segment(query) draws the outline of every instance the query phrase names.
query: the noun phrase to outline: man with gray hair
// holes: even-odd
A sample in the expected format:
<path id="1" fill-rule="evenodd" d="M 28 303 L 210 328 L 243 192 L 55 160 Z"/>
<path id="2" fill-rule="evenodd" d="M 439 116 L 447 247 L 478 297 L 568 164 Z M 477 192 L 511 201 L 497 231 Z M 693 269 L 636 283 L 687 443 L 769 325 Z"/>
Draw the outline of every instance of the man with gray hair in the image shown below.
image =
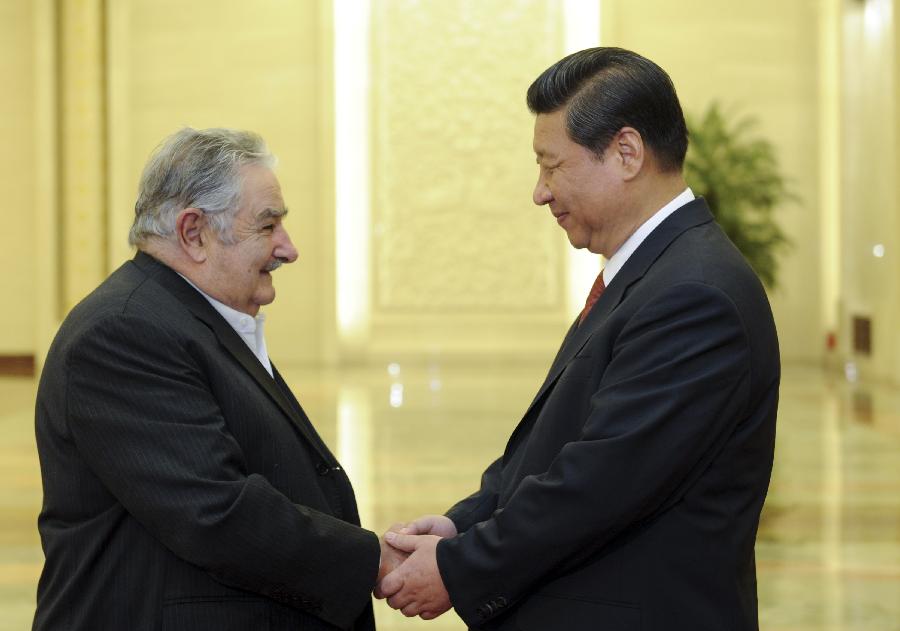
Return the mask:
<path id="1" fill-rule="evenodd" d="M 351 483 L 268 358 L 259 308 L 275 299 L 271 272 L 298 257 L 282 221 L 287 212 L 273 168 L 274 159 L 259 136 L 244 131 L 187 128 L 167 138 L 145 167 L 129 240 L 139 251 L 69 313 L 51 346 L 40 381 L 36 410 L 36 430 L 45 498 L 38 523 L 46 559 L 38 590 L 34 630 L 307 629 L 374 629 L 370 592 L 398 554 L 383 550 L 376 535 L 361 528 Z"/>

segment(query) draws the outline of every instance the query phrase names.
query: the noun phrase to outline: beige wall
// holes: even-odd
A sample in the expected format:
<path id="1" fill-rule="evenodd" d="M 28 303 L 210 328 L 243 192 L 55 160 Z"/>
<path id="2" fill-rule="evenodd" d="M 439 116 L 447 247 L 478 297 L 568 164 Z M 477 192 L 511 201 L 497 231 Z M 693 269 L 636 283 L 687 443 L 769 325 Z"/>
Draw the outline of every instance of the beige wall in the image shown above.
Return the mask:
<path id="1" fill-rule="evenodd" d="M 467 354 L 495 356 L 551 355 L 568 321 L 564 301 L 567 241 L 546 210 L 535 207 L 530 198 L 536 172 L 531 144 L 533 120 L 524 103 L 525 90 L 535 76 L 564 53 L 561 4 L 553 1 L 457 0 L 426 3 L 411 11 L 407 3 L 387 0 L 373 3 L 372 104 L 372 139 L 371 332 L 368 356 Z"/>
<path id="2" fill-rule="evenodd" d="M 326 282 L 323 263 L 323 223 L 331 217 L 330 209 L 321 205 L 323 171 L 331 166 L 322 160 L 320 148 L 320 95 L 330 87 L 319 83 L 323 54 L 317 9 L 321 3 L 309 2 L 218 0 L 133 0 L 110 3 L 110 23 L 116 26 L 110 41 L 110 104 L 115 133 L 111 140 L 110 178 L 116 183 L 111 211 L 113 260 L 117 262 L 130 255 L 125 242 L 139 173 L 148 155 L 163 137 L 185 125 L 201 128 L 219 126 L 251 129 L 261 133 L 281 162 L 277 171 L 290 214 L 286 224 L 300 253 L 299 263 L 281 269 L 275 277 L 278 298 L 268 311 L 267 337 L 275 362 L 290 363 L 319 359 L 322 341 L 322 283 Z"/>
<path id="3" fill-rule="evenodd" d="M 862 377 L 900 382 L 900 263 L 900 195 L 897 188 L 900 139 L 898 88 L 896 53 L 897 23 L 891 21 L 891 0 L 869 0 L 867 4 L 846 1 L 843 16 L 843 90 L 842 143 L 844 147 L 842 235 L 842 350 L 845 360 L 856 362 Z M 851 321 L 854 316 L 871 317 L 873 352 L 869 357 L 853 351 Z M 884 249 L 884 257 L 873 256 L 873 248 L 880 244 Z M 895 21 L 900 8 L 895 0 L 892 8 Z"/>
<path id="4" fill-rule="evenodd" d="M 718 0 L 686 0 L 678 3 L 664 0 L 607 0 L 603 1 L 604 43 L 634 49 L 659 63 L 672 77 L 685 110 L 700 114 L 713 100 L 759 120 L 758 133 L 774 143 L 783 172 L 802 201 L 798 204 L 786 204 L 776 216 L 794 243 L 794 249 L 781 260 L 780 288 L 770 293 L 784 360 L 820 360 L 824 346 L 824 333 L 819 306 L 819 270 L 820 262 L 818 190 L 817 82 L 817 4 L 812 2 L 784 2 L 780 0 L 760 0 L 756 2 L 722 2 Z"/>
<path id="5" fill-rule="evenodd" d="M 70 0 L 58 4 L 59 53 L 58 60 L 58 100 L 59 206 L 58 210 L 61 264 L 58 269 L 59 294 L 63 311 L 67 311 L 79 301 L 105 278 L 110 268 L 107 256 L 108 225 L 106 191 L 107 184 L 104 37 L 104 3 L 100 0 Z"/>
<path id="6" fill-rule="evenodd" d="M 900 163 L 900 124 L 898 120 L 900 116 L 900 62 L 895 58 L 900 52 L 900 0 L 893 0 L 893 56 L 894 110 L 893 114 L 894 128 L 894 174 L 892 178 L 894 185 L 894 209 L 893 213 L 894 221 L 893 237 L 895 245 L 888 263 L 885 279 L 893 294 L 895 307 L 893 320 L 894 326 L 887 329 L 893 332 L 893 343 L 887 346 L 886 352 L 894 359 L 894 366 L 891 372 L 894 383 L 900 384 L 900 327 L 895 325 L 900 319 L 900 178 L 897 174 Z"/>
<path id="7" fill-rule="evenodd" d="M 0 103 L 0 134 L 5 148 L 0 153 L 0 197 L 3 201 L 2 217 L 3 223 L 0 233 L 0 267 L 2 278 L 3 307 L 0 311 L 0 354 L 30 354 L 33 349 L 33 321 L 35 313 L 34 264 L 56 245 L 52 242 L 39 243 L 35 237 L 34 160 L 34 59 L 30 26 L 32 22 L 32 2 L 28 0 L 1 0 L 0 5 L 0 83 L 3 93 Z"/>
<path id="8" fill-rule="evenodd" d="M 291 213 L 287 223 L 300 253 L 300 262 L 277 273 L 278 301 L 269 310 L 268 334 L 275 361 L 293 363 L 319 360 L 328 337 L 321 324 L 331 310 L 327 286 L 331 281 L 328 222 L 333 216 L 327 192 L 330 171 L 328 117 L 323 111 L 330 88 L 327 26 L 320 23 L 324 3 L 270 0 L 250 3 L 235 0 L 182 3 L 169 1 L 38 0 L 0 3 L 3 14 L 3 86 L 14 86 L 12 99 L 2 99 L 4 138 L 12 138 L 25 154 L 6 155 L 9 165 L 1 174 L 15 208 L 35 207 L 35 225 L 27 213 L 14 213 L 12 229 L 3 233 L 2 256 L 11 257 L 6 269 L 23 269 L 22 260 L 37 259 L 30 278 L 4 272 L 5 294 L 21 295 L 28 309 L 0 317 L 0 354 L 34 352 L 40 360 L 63 314 L 133 252 L 126 244 L 138 178 L 147 156 L 163 137 L 185 125 L 243 127 L 261 132 L 282 162 L 278 172 Z M 31 253 L 34 241 L 51 251 L 40 257 Z M 10 54 L 22 46 L 26 54 Z M 35 160 L 27 152 L 36 146 Z"/>
<path id="9" fill-rule="evenodd" d="M 8 229 L 0 233 L 4 295 L 16 296 L 16 306 L 0 315 L 0 354 L 41 352 L 63 312 L 131 253 L 125 241 L 139 171 L 154 144 L 181 125 L 248 127 L 262 132 L 281 159 L 279 174 L 291 213 L 288 225 L 301 253 L 300 262 L 277 273 L 278 300 L 269 310 L 272 354 L 282 363 L 463 353 L 505 355 L 550 353 L 566 322 L 567 242 L 543 211 L 532 206 L 531 120 L 522 98 L 529 81 L 564 52 L 563 3 L 554 0 L 422 2 L 372 0 L 369 95 L 359 104 L 370 117 L 371 204 L 365 257 L 367 330 L 357 348 L 341 348 L 334 294 L 347 279 L 337 276 L 335 243 L 351 228 L 335 221 L 331 2 L 98 0 L 1 0 L 0 7 L 0 80 L 6 92 L 0 103 L 2 134 L 17 151 L 5 152 L 0 170 Z M 759 132 L 775 144 L 784 171 L 802 200 L 778 212 L 795 245 L 782 262 L 781 288 L 771 293 L 786 360 L 820 361 L 826 332 L 837 321 L 840 359 L 857 359 L 868 374 L 900 381 L 900 337 L 896 251 L 900 247 L 898 90 L 897 27 L 883 24 L 881 36 L 866 27 L 863 7 L 897 7 L 899 0 L 738 3 L 713 0 L 604 0 L 601 5 L 602 42 L 642 51 L 670 71 L 686 109 L 698 113 L 714 99 L 760 119 Z M 849 346 L 848 317 L 857 312 L 873 316 L 876 357 L 854 358 Z M 829 8 L 844 69 L 824 55 L 821 23 Z M 883 260 L 870 256 L 875 241 L 887 247 Z M 832 197 L 841 197 L 832 219 L 824 209 Z M 823 156 L 833 157 L 833 179 L 823 167 Z M 825 126 L 830 111 L 839 113 L 840 125 Z M 840 180 L 836 196 L 827 195 L 829 179 Z M 834 95 L 826 80 L 834 65 Z M 821 237 L 834 229 L 835 243 Z"/>

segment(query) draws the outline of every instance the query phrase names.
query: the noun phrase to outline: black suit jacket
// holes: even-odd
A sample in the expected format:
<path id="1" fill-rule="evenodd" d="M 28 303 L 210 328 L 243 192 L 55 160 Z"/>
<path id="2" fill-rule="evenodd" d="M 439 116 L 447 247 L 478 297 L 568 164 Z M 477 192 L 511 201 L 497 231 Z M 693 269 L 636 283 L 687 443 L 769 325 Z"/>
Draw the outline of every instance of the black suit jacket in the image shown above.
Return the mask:
<path id="1" fill-rule="evenodd" d="M 676 211 L 655 229 L 626 262 L 581 326 L 573 325 L 536 396 L 510 438 L 504 454 L 484 474 L 480 490 L 448 511 L 461 535 L 438 544 L 438 565 L 456 610 L 470 626 L 484 629 L 643 631 L 744 631 L 758 628 L 754 544 L 772 466 L 780 366 L 776 333 L 765 292 L 746 262 L 714 222 L 705 202 L 699 198 Z"/>
<path id="2" fill-rule="evenodd" d="M 35 425 L 45 495 L 38 525 L 46 558 L 38 589 L 35 631 L 163 630 L 374 629 L 370 595 L 376 577 L 380 550 L 376 535 L 361 528 L 350 482 L 277 372 L 273 380 L 231 327 L 202 296 L 171 269 L 142 252 L 125 264 L 68 314 L 52 345 L 38 387 Z"/>

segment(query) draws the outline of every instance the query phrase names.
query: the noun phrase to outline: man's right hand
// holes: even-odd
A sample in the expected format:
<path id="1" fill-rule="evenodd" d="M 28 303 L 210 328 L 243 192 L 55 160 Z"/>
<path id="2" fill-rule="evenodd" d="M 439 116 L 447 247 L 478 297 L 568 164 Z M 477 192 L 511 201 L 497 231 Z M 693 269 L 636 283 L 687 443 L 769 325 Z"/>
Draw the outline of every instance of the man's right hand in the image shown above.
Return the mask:
<path id="1" fill-rule="evenodd" d="M 404 561 L 408 558 L 409 553 L 398 549 L 388 544 L 383 536 L 379 540 L 381 550 L 381 554 L 376 586 L 374 592 L 375 597 L 380 599 L 385 597 L 380 588 L 382 579 L 394 570 Z M 402 523 L 398 523 L 391 526 L 387 532 L 401 532 L 406 525 Z"/>

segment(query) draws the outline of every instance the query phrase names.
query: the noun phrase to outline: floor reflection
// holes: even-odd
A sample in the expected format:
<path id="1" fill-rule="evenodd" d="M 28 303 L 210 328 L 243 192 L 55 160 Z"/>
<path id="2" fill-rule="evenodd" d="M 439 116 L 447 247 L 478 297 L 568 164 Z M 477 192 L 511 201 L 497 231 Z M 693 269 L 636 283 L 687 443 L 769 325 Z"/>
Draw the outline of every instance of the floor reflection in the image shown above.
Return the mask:
<path id="1" fill-rule="evenodd" d="M 782 389 L 775 470 L 757 542 L 761 627 L 764 631 L 900 631 L 900 389 L 852 384 L 814 368 L 786 367 Z M 363 369 L 285 369 L 285 377 L 354 482 L 364 524 L 380 532 L 394 522 L 429 512 L 440 512 L 473 489 L 484 466 L 502 451 L 506 438 L 539 386 L 547 366 L 532 363 L 473 365 L 416 365 L 391 364 Z M 32 428 L 34 381 L 0 377 L 0 494 L 0 631 L 29 628 L 34 604 L 34 590 L 42 559 L 34 523 L 40 504 L 40 484 Z M 452 612 L 431 623 L 404 619 L 379 602 L 376 611 L 381 631 L 421 628 L 438 631 L 465 628 Z"/>

